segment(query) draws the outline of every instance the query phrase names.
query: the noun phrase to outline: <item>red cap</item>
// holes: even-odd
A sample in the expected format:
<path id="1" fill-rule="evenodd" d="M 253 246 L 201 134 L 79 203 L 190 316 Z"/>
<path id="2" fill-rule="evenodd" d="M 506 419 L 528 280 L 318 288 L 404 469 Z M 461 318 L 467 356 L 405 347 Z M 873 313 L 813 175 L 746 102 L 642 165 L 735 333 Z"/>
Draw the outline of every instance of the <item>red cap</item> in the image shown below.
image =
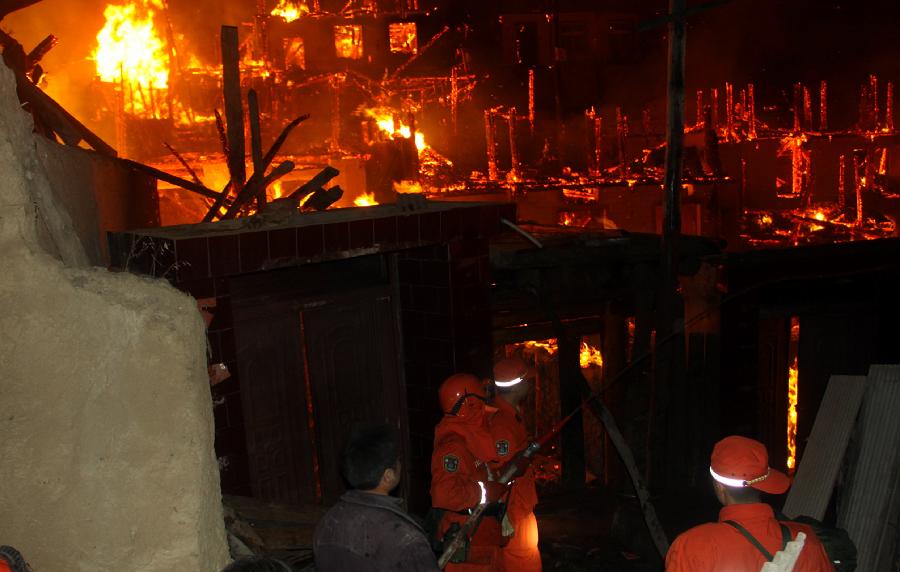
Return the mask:
<path id="1" fill-rule="evenodd" d="M 718 442 L 715 446 L 711 457 L 710 472 L 715 480 L 727 486 L 736 487 L 750 487 L 771 494 L 782 494 L 790 487 L 791 481 L 789 477 L 783 473 L 769 467 L 767 450 L 763 444 L 755 440 L 739 436 L 730 436 Z"/>

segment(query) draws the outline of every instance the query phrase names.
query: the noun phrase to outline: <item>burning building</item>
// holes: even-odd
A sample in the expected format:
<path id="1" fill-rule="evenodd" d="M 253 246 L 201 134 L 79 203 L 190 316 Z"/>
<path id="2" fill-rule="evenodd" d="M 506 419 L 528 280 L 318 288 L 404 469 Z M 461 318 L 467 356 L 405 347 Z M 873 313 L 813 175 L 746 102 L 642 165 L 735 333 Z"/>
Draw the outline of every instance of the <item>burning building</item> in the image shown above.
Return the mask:
<path id="1" fill-rule="evenodd" d="M 874 60 L 866 74 L 841 76 L 813 65 L 739 69 L 734 63 L 753 50 L 722 37 L 738 18 L 775 30 L 775 17 L 745 6 L 699 7 L 691 16 L 699 48 L 688 50 L 686 86 L 667 95 L 660 46 L 670 21 L 659 2 L 464 2 L 435 0 L 264 0 L 252 1 L 103 0 L 94 6 L 79 36 L 40 2 L 14 14 L 0 39 L 6 64 L 16 73 L 18 103 L 32 116 L 43 167 L 91 264 L 164 280 L 193 297 L 206 321 L 206 353 L 221 491 L 227 495 L 308 508 L 331 504 L 343 491 L 336 457 L 353 424 L 389 421 L 401 430 L 405 477 L 401 493 L 414 513 L 426 512 L 437 386 L 454 371 L 488 377 L 492 360 L 517 355 L 533 365 L 538 376 L 522 417 L 535 436 L 567 423 L 535 463 L 543 491 L 564 494 L 586 488 L 616 497 L 601 537 L 651 565 L 660 556 L 629 523 L 631 511 L 648 505 L 646 489 L 670 499 L 674 491 L 706 488 L 708 449 L 725 433 L 754 435 L 767 445 L 773 467 L 794 472 L 801 464 L 833 374 L 865 375 L 872 363 L 900 363 L 892 327 L 900 308 L 895 299 L 899 164 L 893 88 L 900 71 Z M 680 101 L 683 127 L 667 115 L 666 102 Z M 784 13 L 805 22 L 810 6 Z M 308 525 L 294 547 L 308 550 Z M 649 525 L 657 549 L 662 528 Z M 830 46 L 824 32 L 808 42 Z"/>

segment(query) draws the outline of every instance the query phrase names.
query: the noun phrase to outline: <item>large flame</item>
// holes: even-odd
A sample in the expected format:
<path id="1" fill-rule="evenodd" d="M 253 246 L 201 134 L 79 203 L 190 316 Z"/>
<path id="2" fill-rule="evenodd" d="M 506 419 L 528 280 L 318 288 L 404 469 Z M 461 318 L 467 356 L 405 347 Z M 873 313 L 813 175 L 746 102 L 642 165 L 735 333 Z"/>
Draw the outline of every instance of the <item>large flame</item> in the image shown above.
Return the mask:
<path id="1" fill-rule="evenodd" d="M 373 193 L 363 193 L 354 199 L 354 205 L 360 207 L 366 207 L 380 204 L 376 201 Z"/>
<path id="2" fill-rule="evenodd" d="M 127 98 L 123 92 L 126 111 L 133 113 L 147 112 L 155 107 L 156 91 L 168 89 L 169 75 L 168 58 L 165 45 L 154 27 L 155 10 L 163 9 L 161 0 L 135 0 L 125 5 L 107 5 L 104 12 L 106 23 L 97 35 L 98 45 L 91 57 L 96 61 L 97 73 L 102 81 L 120 84 L 128 93 Z"/>
<path id="3" fill-rule="evenodd" d="M 798 353 L 796 349 L 799 343 L 800 325 L 798 317 L 791 317 L 791 324 L 790 345 L 792 349 L 789 356 L 790 362 L 788 384 L 787 442 L 787 459 L 786 466 L 792 473 L 796 465 L 796 449 L 798 388 L 799 375 L 798 362 Z"/>
<path id="4" fill-rule="evenodd" d="M 393 183 L 393 190 L 400 194 L 421 194 L 425 192 L 420 182 L 413 180 L 402 180 Z"/>
<path id="5" fill-rule="evenodd" d="M 394 114 L 390 110 L 383 108 L 371 108 L 365 110 L 365 114 L 373 119 L 380 130 L 385 134 L 391 137 L 400 137 L 408 139 L 412 136 L 412 132 L 411 128 L 400 120 L 395 118 Z M 415 142 L 417 149 L 420 154 L 428 147 L 425 141 L 424 134 L 420 131 L 416 131 L 415 136 Z"/>
<path id="6" fill-rule="evenodd" d="M 273 16 L 282 18 L 285 22 L 289 23 L 297 20 L 304 15 L 309 14 L 310 10 L 305 1 L 279 0 L 278 5 L 269 13 Z"/>

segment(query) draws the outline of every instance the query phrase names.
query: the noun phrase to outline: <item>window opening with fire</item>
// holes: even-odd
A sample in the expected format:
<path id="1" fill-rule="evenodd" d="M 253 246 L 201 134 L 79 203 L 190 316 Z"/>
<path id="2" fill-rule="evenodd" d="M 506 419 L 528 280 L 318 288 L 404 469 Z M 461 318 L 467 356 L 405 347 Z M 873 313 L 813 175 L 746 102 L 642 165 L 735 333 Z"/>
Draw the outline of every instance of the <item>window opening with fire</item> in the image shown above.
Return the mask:
<path id="1" fill-rule="evenodd" d="M 361 59 L 363 56 L 363 43 L 362 26 L 358 25 L 334 25 L 334 32 L 335 48 L 337 57 L 349 59 Z"/>
<path id="2" fill-rule="evenodd" d="M 788 378 L 788 392 L 787 429 L 787 459 L 786 464 L 788 472 L 792 475 L 796 468 L 796 450 L 798 390 L 799 374 L 798 362 L 800 329 L 800 318 L 795 316 L 790 319 L 790 339 L 788 351 L 788 361 L 789 365 Z"/>
<path id="3" fill-rule="evenodd" d="M 417 31 L 415 22 L 398 22 L 389 25 L 390 52 L 396 53 L 416 54 L 418 50 Z"/>

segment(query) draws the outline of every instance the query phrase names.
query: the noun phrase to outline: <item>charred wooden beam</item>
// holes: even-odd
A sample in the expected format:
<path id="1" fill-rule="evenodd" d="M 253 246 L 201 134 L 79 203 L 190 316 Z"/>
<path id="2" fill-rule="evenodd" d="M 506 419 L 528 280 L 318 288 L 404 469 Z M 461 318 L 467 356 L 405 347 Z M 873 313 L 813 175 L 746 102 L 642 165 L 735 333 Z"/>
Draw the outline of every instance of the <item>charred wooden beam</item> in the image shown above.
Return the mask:
<path id="1" fill-rule="evenodd" d="M 290 197 L 300 199 L 309 194 L 324 187 L 324 185 L 340 174 L 339 170 L 331 166 L 327 166 L 307 182 L 302 185 L 289 195 Z"/>
<path id="2" fill-rule="evenodd" d="M 196 173 L 193 169 L 181 155 L 167 142 L 162 143 L 187 171 L 191 177 L 194 182 L 199 185 L 203 185 L 203 182 L 199 178 Z"/>
<path id="3" fill-rule="evenodd" d="M 44 122 L 62 137 L 65 142 L 70 145 L 77 145 L 79 141 L 83 140 L 95 150 L 103 154 L 115 157 L 119 155 L 117 151 L 65 110 L 62 106 L 36 86 L 24 75 L 16 74 L 18 91 L 20 100 L 29 103 L 33 112 L 39 114 Z"/>
<path id="4" fill-rule="evenodd" d="M 50 50 L 58 44 L 59 40 L 55 35 L 50 34 L 46 37 L 34 48 L 27 54 L 27 71 L 31 71 L 42 59 Z"/>
<path id="5" fill-rule="evenodd" d="M 260 115 L 258 99 L 256 91 L 252 89 L 248 93 L 248 102 L 249 120 L 251 136 L 251 154 L 254 173 L 262 171 L 263 157 L 261 138 Z M 264 208 L 266 201 L 265 186 L 257 197 L 257 206 L 260 211 Z"/>
<path id="6" fill-rule="evenodd" d="M 333 204 L 340 200 L 343 195 L 343 191 L 340 186 L 335 186 L 327 189 L 320 188 L 313 192 L 312 196 L 304 203 L 303 207 L 310 210 L 324 211 Z"/>
<path id="7" fill-rule="evenodd" d="M 271 182 L 291 172 L 294 168 L 294 163 L 290 161 L 286 161 L 279 164 L 268 176 L 264 176 L 262 171 L 254 173 L 237 195 L 228 210 L 219 218 L 224 219 L 229 219 L 235 217 L 246 204 L 261 192 L 265 192 L 266 186 Z"/>
<path id="8" fill-rule="evenodd" d="M 240 58 L 237 26 L 221 26 L 221 44 L 223 67 L 223 88 L 229 152 L 227 161 L 233 184 L 239 190 L 246 181 L 245 154 L 245 146 L 239 63 Z"/>
<path id="9" fill-rule="evenodd" d="M 122 162 L 133 169 L 147 174 L 182 188 L 203 196 L 218 200 L 226 193 L 218 193 L 202 185 L 181 178 L 138 162 L 126 159 L 121 159 Z"/>

